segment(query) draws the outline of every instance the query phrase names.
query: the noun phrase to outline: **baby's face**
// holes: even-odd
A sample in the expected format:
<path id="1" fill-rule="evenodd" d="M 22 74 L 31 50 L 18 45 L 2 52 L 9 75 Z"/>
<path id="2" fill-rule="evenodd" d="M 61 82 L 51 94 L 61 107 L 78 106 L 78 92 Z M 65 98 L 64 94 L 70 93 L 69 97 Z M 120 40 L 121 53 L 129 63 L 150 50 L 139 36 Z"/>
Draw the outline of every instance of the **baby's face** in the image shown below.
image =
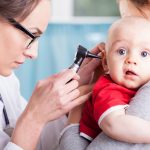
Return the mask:
<path id="1" fill-rule="evenodd" d="M 149 22 L 149 26 L 142 26 L 145 24 L 141 24 L 141 25 L 136 22 L 134 25 L 134 23 L 130 23 L 128 24 L 124 23 L 118 28 L 113 29 L 110 33 L 107 44 L 106 48 L 106 52 L 107 66 L 111 77 L 116 83 L 131 89 L 137 89 L 148 81 L 150 80 L 150 24 Z"/>

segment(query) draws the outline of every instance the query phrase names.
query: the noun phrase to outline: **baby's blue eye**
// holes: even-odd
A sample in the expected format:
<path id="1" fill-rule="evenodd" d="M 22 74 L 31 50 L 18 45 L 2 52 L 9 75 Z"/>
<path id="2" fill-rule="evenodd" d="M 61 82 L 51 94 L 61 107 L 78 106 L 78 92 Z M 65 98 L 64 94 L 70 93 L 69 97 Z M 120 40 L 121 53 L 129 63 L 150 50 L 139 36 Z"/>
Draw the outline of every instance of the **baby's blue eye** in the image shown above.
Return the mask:
<path id="1" fill-rule="evenodd" d="M 146 51 L 142 51 L 141 54 L 142 57 L 146 57 L 150 54 Z"/>
<path id="2" fill-rule="evenodd" d="M 126 50 L 124 49 L 119 49 L 118 52 L 120 55 L 125 55 L 126 54 Z"/>

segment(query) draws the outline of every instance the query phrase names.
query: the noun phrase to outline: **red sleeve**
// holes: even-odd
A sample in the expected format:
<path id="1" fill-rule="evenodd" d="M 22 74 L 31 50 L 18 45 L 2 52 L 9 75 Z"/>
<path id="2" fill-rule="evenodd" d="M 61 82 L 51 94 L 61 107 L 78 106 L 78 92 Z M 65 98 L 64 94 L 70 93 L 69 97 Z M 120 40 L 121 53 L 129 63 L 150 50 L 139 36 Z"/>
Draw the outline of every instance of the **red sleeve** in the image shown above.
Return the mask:
<path id="1" fill-rule="evenodd" d="M 113 107 L 116 109 L 119 109 L 127 106 L 130 100 L 134 95 L 135 93 L 135 91 L 132 91 L 126 88 L 116 84 L 111 81 L 108 82 L 108 79 L 107 82 L 99 82 L 99 84 L 103 84 L 102 88 L 101 85 L 96 86 L 95 88 L 99 88 L 93 91 L 93 107 L 94 111 L 93 114 L 96 121 L 98 122 L 101 117 L 105 112 Z M 119 107 L 114 107 L 117 106 Z"/>
<path id="2" fill-rule="evenodd" d="M 101 91 L 96 98 L 94 104 L 94 116 L 96 120 L 97 121 L 98 121 L 102 114 L 109 109 L 114 106 L 121 105 L 125 105 L 129 103 L 129 99 L 128 101 L 124 100 L 124 98 L 123 98 L 121 93 L 118 91 L 113 90 L 109 91 L 111 90 L 108 91 L 106 88 L 105 90 Z"/>
<path id="3" fill-rule="evenodd" d="M 93 109 L 91 103 L 91 102 L 92 101 L 88 100 L 85 105 L 82 113 L 82 117 L 80 121 L 80 134 L 84 133 L 85 134 L 84 136 L 82 135 L 84 137 L 88 139 L 87 137 L 91 137 L 93 140 L 98 134 L 98 132 L 99 134 L 101 130 L 98 125 L 93 116 Z M 88 136 L 85 136 L 86 135 Z"/>

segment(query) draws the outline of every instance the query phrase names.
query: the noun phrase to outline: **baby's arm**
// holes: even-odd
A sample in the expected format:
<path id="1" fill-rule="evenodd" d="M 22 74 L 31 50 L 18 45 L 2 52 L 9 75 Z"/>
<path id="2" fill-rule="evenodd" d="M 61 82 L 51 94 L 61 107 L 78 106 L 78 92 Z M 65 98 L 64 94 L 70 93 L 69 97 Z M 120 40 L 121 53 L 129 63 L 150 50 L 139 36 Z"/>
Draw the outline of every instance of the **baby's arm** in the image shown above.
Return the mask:
<path id="1" fill-rule="evenodd" d="M 150 143 L 150 122 L 135 116 L 127 115 L 125 114 L 125 110 L 123 109 L 119 110 L 117 110 L 111 113 L 104 118 L 100 124 L 100 128 L 102 129 L 105 134 L 113 138 L 114 139 L 121 141 L 132 143 Z"/>
<path id="2" fill-rule="evenodd" d="M 150 82 L 144 85 L 144 86 L 140 88 L 130 103 L 130 105 L 126 110 L 126 114 L 132 115 L 146 120 L 150 121 Z M 150 144 L 135 144 L 124 142 L 118 141 L 120 140 L 115 140 L 107 136 L 103 133 L 101 133 L 95 138 L 87 149 L 90 150 L 94 148 L 94 150 L 112 150 L 112 146 L 114 150 L 129 150 L 127 149 L 134 150 L 150 150 Z M 147 131 L 148 133 L 150 129 L 148 129 Z M 142 132 L 141 128 L 140 131 Z M 135 139 L 136 137 L 132 138 Z M 130 133 L 128 132 L 127 132 L 128 134 Z"/>
<path id="3" fill-rule="evenodd" d="M 121 112 L 114 114 L 114 119 L 115 119 L 110 126 L 111 120 L 111 116 L 107 118 L 105 117 L 102 121 L 100 125 L 100 126 L 107 135 L 114 138 L 119 140 L 122 141 L 137 143 L 150 143 L 150 120 L 150 82 L 149 82 L 140 88 L 132 100 L 131 99 L 130 105 L 126 110 L 126 115 L 124 114 L 124 110 L 121 114 Z M 111 135 L 111 132 L 113 129 L 113 135 Z M 115 132 L 116 130 L 116 134 Z"/>
<path id="4" fill-rule="evenodd" d="M 102 121 L 100 125 L 100 126 L 105 133 L 109 136 L 115 139 L 122 141 L 137 143 L 150 143 L 150 122 L 148 121 L 146 121 L 143 119 L 150 120 L 150 108 L 149 110 L 150 104 L 150 83 L 149 83 L 145 85 L 137 92 L 137 94 L 136 95 L 130 103 L 130 107 L 128 109 L 127 107 L 126 116 L 124 110 L 117 111 L 105 117 Z"/>
<path id="5" fill-rule="evenodd" d="M 150 144 L 133 144 L 119 141 L 113 139 L 107 136 L 103 133 L 100 133 L 92 142 L 88 147 L 87 149 L 90 150 L 113 150 L 111 149 L 118 150 L 128 150 L 126 149 L 135 150 L 150 150 Z M 150 81 L 149 83 L 145 85 L 137 92 L 135 96 L 130 103 L 130 106 L 127 108 L 126 113 L 127 114 L 133 115 L 147 120 L 150 120 Z M 74 144 L 72 148 L 80 150 L 80 149 L 84 149 L 89 144 L 84 144 L 85 146 L 82 145 L 82 144 L 87 142 L 85 138 L 84 140 L 83 138 L 79 136 L 79 129 L 77 126 L 76 129 L 78 131 L 74 132 L 73 132 L 70 127 L 66 132 L 68 132 L 69 135 L 72 135 L 68 138 L 64 138 L 66 137 L 66 134 L 62 134 L 63 138 L 61 138 L 60 143 L 61 146 L 65 144 L 70 148 L 67 143 L 70 143 L 70 138 L 73 139 L 79 143 L 77 144 Z M 131 132 L 127 131 L 126 134 L 128 134 Z M 141 128 L 138 132 L 142 132 Z M 137 137 L 135 136 L 132 138 L 134 139 Z M 147 130 L 149 133 L 150 128 Z M 66 150 L 66 147 L 62 147 L 65 149 Z M 137 125 L 136 123 L 135 128 Z M 81 138 L 83 139 L 81 140 L 80 138 Z M 142 141 L 138 142 L 140 143 Z M 80 142 L 82 143 L 80 144 L 79 144 Z M 72 134 L 70 133 L 71 132 L 72 132 Z M 81 146 L 80 148 L 78 147 Z"/>

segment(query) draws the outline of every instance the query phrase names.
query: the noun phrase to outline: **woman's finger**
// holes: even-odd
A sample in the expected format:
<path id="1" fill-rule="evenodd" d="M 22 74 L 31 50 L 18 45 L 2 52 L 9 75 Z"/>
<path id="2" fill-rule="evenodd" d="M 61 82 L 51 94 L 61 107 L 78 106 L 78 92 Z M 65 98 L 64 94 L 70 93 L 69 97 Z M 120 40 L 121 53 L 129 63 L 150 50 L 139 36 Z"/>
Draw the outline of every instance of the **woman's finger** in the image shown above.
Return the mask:
<path id="1" fill-rule="evenodd" d="M 94 54 L 98 54 L 104 50 L 105 48 L 105 44 L 106 43 L 102 42 L 99 44 L 90 51 L 90 52 Z M 82 64 L 82 66 L 83 66 L 89 62 L 92 58 L 86 58 Z"/>
<path id="2" fill-rule="evenodd" d="M 86 69 L 86 74 L 87 74 L 94 71 L 101 63 L 101 60 L 97 59 L 94 59 L 92 60 L 86 64 L 85 65 L 82 69 L 81 67 L 81 71 L 80 69 L 79 74 L 80 76 L 80 72 L 84 69 L 84 73 Z"/>
<path id="3" fill-rule="evenodd" d="M 65 109 L 69 111 L 70 110 L 79 105 L 82 104 L 89 99 L 92 93 L 93 92 L 90 92 L 85 95 L 81 96 L 67 104 L 65 107 Z"/>
<path id="4" fill-rule="evenodd" d="M 72 79 L 74 79 L 79 80 L 80 78 L 76 72 L 71 69 L 67 69 L 58 74 L 54 76 L 56 76 L 56 82 L 58 82 L 58 87 L 62 85 L 63 86 Z"/>
<path id="5" fill-rule="evenodd" d="M 88 83 L 90 82 L 94 72 L 96 68 L 99 68 L 97 67 L 101 66 L 101 61 L 96 59 L 94 59 L 92 60 L 86 64 L 80 69 L 78 74 L 80 75 L 79 85 L 89 84 Z"/>
<path id="6" fill-rule="evenodd" d="M 71 101 L 67 103 L 61 107 L 60 106 L 58 110 L 58 108 L 54 110 L 52 110 L 54 111 L 50 113 L 53 115 L 50 116 L 50 120 L 53 120 L 61 116 L 62 115 L 66 114 L 67 113 L 77 106 L 81 105 L 83 103 L 87 100 L 88 100 L 91 95 L 91 91 L 90 93 L 88 93 L 85 95 L 73 100 L 74 101 Z"/>
<path id="7" fill-rule="evenodd" d="M 74 90 L 69 93 L 65 95 L 61 98 L 61 103 L 63 106 L 66 105 L 75 99 L 79 97 L 80 93 L 81 92 L 77 89 Z"/>
<path id="8" fill-rule="evenodd" d="M 90 85 L 86 85 L 82 86 L 77 89 L 74 90 L 67 94 L 63 96 L 62 101 L 63 105 L 65 105 L 71 101 L 73 101 L 73 100 L 83 96 L 83 98 L 89 93 L 91 92 L 93 85 L 92 84 Z"/>
<path id="9" fill-rule="evenodd" d="M 64 95 L 69 93 L 75 89 L 77 89 L 79 85 L 79 82 L 76 80 L 72 80 L 63 86 L 61 91 L 61 95 Z"/>

